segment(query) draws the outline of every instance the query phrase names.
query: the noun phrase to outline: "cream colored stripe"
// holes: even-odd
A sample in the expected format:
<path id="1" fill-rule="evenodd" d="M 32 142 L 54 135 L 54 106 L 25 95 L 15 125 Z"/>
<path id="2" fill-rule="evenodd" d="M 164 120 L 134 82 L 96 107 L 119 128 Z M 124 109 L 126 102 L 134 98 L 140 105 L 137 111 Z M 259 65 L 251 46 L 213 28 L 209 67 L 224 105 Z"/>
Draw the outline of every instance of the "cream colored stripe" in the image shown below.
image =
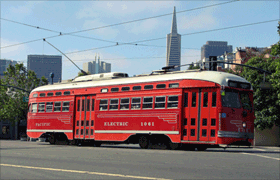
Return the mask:
<path id="1" fill-rule="evenodd" d="M 12 167 L 22 168 L 33 169 L 43 170 L 52 171 L 58 171 L 65 172 L 89 174 L 95 175 L 108 176 L 118 177 L 125 178 L 143 179 L 158 180 L 168 180 L 170 179 L 158 178 L 150 177 L 136 176 L 128 175 L 116 174 L 108 173 L 92 172 L 88 171 L 70 170 L 62 169 L 46 168 L 42 167 L 26 166 L 19 165 L 7 164 L 0 164 L 1 166 Z"/>

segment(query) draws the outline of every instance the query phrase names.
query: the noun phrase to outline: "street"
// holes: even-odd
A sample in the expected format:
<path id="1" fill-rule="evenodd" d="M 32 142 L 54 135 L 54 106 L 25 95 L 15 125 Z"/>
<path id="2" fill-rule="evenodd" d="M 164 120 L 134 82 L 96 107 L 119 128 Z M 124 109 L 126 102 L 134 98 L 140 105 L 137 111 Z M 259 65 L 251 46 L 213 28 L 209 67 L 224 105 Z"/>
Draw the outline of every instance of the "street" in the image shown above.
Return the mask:
<path id="1" fill-rule="evenodd" d="M 1 154 L 1 179 L 279 179 L 280 154 L 279 147 L 234 148 L 222 149 L 208 149 L 204 151 L 171 150 L 155 149 L 140 149 L 138 145 L 101 145 L 101 147 L 58 145 L 51 145 L 45 142 L 32 142 L 22 141 L 0 140 L 1 148 L 0 150 Z"/>

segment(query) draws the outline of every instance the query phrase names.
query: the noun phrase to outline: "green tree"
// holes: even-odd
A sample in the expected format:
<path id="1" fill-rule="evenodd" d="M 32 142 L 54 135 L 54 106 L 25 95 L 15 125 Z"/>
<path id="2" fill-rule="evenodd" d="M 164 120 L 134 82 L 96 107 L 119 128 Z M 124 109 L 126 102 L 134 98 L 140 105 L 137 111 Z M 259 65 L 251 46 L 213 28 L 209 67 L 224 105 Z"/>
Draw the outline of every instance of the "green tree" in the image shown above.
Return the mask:
<path id="1" fill-rule="evenodd" d="M 48 84 L 48 80 L 44 77 L 40 79 L 36 77 L 35 71 L 29 71 L 27 72 L 25 67 L 21 64 L 17 64 L 14 66 L 9 66 L 4 74 L 4 78 L 0 82 L 0 120 L 8 120 L 14 123 L 20 120 L 26 119 L 28 110 L 28 103 L 23 101 L 23 97 L 27 96 L 28 98 L 30 92 L 35 88 L 39 86 Z M 17 88 L 8 87 L 4 85 L 7 85 L 17 87 Z"/>
<path id="2" fill-rule="evenodd" d="M 78 76 L 85 76 L 82 72 L 78 72 Z M 85 72 L 89 75 L 90 75 L 90 72 Z"/>
<path id="3" fill-rule="evenodd" d="M 275 59 L 271 58 L 266 59 L 259 56 L 257 56 L 248 60 L 247 65 L 260 68 L 273 73 L 271 75 L 267 74 L 265 78 L 266 82 L 270 82 L 272 84 L 272 88 L 267 90 L 262 89 L 258 86 L 262 83 L 264 79 L 264 74 L 256 70 L 247 67 L 243 67 L 240 75 L 250 82 L 252 84 L 254 93 L 254 107 L 256 119 L 255 120 L 255 127 L 262 130 L 266 128 L 271 128 L 275 125 L 280 125 L 279 118 L 280 120 L 280 115 L 279 111 L 280 107 L 280 83 L 279 85 L 280 79 L 280 58 Z"/>

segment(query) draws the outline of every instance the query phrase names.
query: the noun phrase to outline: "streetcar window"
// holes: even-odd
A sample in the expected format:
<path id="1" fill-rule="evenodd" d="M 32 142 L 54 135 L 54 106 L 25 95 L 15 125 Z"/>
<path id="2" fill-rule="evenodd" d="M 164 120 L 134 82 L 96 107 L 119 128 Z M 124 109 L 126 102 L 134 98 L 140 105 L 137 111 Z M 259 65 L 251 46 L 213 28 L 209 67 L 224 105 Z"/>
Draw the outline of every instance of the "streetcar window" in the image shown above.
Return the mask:
<path id="1" fill-rule="evenodd" d="M 191 118 L 191 125 L 194 126 L 195 124 L 195 118 Z"/>
<path id="2" fill-rule="evenodd" d="M 202 129 L 202 136 L 205 137 L 207 136 L 207 130 L 206 129 Z"/>
<path id="3" fill-rule="evenodd" d="M 241 103 L 243 108 L 249 110 L 253 109 L 252 108 L 252 105 L 250 101 L 249 94 L 245 92 L 240 92 Z"/>
<path id="4" fill-rule="evenodd" d="M 212 107 L 216 107 L 216 98 L 217 100 L 216 92 L 212 92 Z"/>
<path id="5" fill-rule="evenodd" d="M 122 87 L 122 89 L 120 90 L 125 91 L 129 91 L 130 89 L 130 87 Z"/>
<path id="6" fill-rule="evenodd" d="M 164 96 L 160 97 L 155 97 L 155 108 L 158 108 L 156 109 L 161 108 L 165 108 L 165 103 L 166 97 Z"/>
<path id="7" fill-rule="evenodd" d="M 178 106 L 178 96 L 169 96 L 168 99 L 168 106 L 166 107 L 171 108 L 177 108 Z"/>
<path id="8" fill-rule="evenodd" d="M 207 126 L 207 119 L 203 119 L 202 126 Z"/>
<path id="9" fill-rule="evenodd" d="M 62 112 L 69 112 L 69 110 L 70 102 L 68 101 L 64 101 L 66 102 L 63 102 L 62 108 Z"/>
<path id="10" fill-rule="evenodd" d="M 144 97 L 143 100 L 143 109 L 152 109 L 153 101 L 153 97 Z"/>
<path id="11" fill-rule="evenodd" d="M 65 90 L 64 95 L 70 95 L 70 91 L 66 91 Z"/>
<path id="12" fill-rule="evenodd" d="M 61 102 L 54 102 L 54 112 L 60 112 L 61 110 Z"/>
<path id="13" fill-rule="evenodd" d="M 225 94 L 226 95 L 222 96 L 222 105 L 223 107 L 236 108 L 241 108 L 241 106 L 239 98 L 238 92 L 226 90 Z"/>
<path id="14" fill-rule="evenodd" d="M 39 103 L 38 110 L 38 112 L 45 112 L 45 103 L 43 102 L 44 103 Z"/>
<path id="15" fill-rule="evenodd" d="M 248 83 L 240 83 L 240 87 L 244 89 L 250 89 L 251 87 L 252 86 Z"/>
<path id="16" fill-rule="evenodd" d="M 131 109 L 135 110 L 136 109 L 140 109 L 141 99 L 142 98 L 132 98 L 131 107 Z"/>
<path id="17" fill-rule="evenodd" d="M 112 110 L 118 110 L 118 108 L 119 102 L 118 104 L 119 100 L 120 99 L 112 99 L 111 98 L 110 103 L 109 109 Z"/>
<path id="18" fill-rule="evenodd" d="M 101 90 L 102 93 L 107 93 L 108 91 L 108 89 L 106 88 L 102 89 Z"/>
<path id="19" fill-rule="evenodd" d="M 45 97 L 45 93 L 40 93 L 40 97 Z"/>
<path id="20" fill-rule="evenodd" d="M 85 101 L 83 98 L 82 103 L 82 111 L 84 111 Z"/>
<path id="21" fill-rule="evenodd" d="M 211 119 L 211 126 L 216 126 L 216 119 Z"/>
<path id="22" fill-rule="evenodd" d="M 46 94 L 48 95 L 46 96 L 53 96 L 53 93 L 51 92 Z"/>
<path id="23" fill-rule="evenodd" d="M 195 136 L 195 129 L 191 129 L 190 135 L 193 136 Z"/>
<path id="24" fill-rule="evenodd" d="M 146 85 L 145 84 L 144 89 L 153 89 L 153 85 Z"/>
<path id="25" fill-rule="evenodd" d="M 31 112 L 34 113 L 38 112 L 37 111 L 37 103 L 33 103 L 32 106 Z"/>
<path id="26" fill-rule="evenodd" d="M 141 86 L 133 86 L 133 90 L 141 90 Z"/>
<path id="27" fill-rule="evenodd" d="M 94 111 L 94 99 L 92 99 L 92 111 Z"/>
<path id="28" fill-rule="evenodd" d="M 119 88 L 111 88 L 111 92 L 118 92 L 119 90 Z"/>
<path id="29" fill-rule="evenodd" d="M 53 102 L 47 102 L 46 105 L 46 112 L 52 112 L 53 110 Z"/>
<path id="30" fill-rule="evenodd" d="M 203 107 L 208 107 L 208 92 L 204 92 L 203 95 Z"/>
<path id="31" fill-rule="evenodd" d="M 164 84 L 159 84 L 155 87 L 158 89 L 166 88 L 166 85 Z"/>
<path id="32" fill-rule="evenodd" d="M 211 137 L 215 137 L 215 130 L 211 130 Z"/>
<path id="33" fill-rule="evenodd" d="M 29 104 L 28 112 L 31 112 L 32 108 L 31 104 Z"/>
<path id="34" fill-rule="evenodd" d="M 62 94 L 62 92 L 56 92 L 55 95 L 57 96 L 61 96 Z"/>
<path id="35" fill-rule="evenodd" d="M 169 88 L 175 88 L 179 87 L 179 83 L 171 83 L 170 85 L 169 83 Z"/>
<path id="36" fill-rule="evenodd" d="M 196 92 L 193 92 L 192 95 L 192 107 L 196 107 Z"/>
<path id="37" fill-rule="evenodd" d="M 108 106 L 108 100 L 106 99 L 101 99 L 99 105 L 99 110 L 107 110 Z"/>
<path id="38" fill-rule="evenodd" d="M 120 109 L 123 110 L 129 109 L 129 102 L 130 104 L 129 98 L 122 98 L 120 104 Z"/>
<path id="39" fill-rule="evenodd" d="M 35 94 L 33 94 L 33 96 L 34 98 L 39 96 L 38 95 L 37 93 Z"/>
<path id="40" fill-rule="evenodd" d="M 184 107 L 188 107 L 188 93 L 185 93 L 184 96 Z"/>
<path id="41" fill-rule="evenodd" d="M 91 110 L 90 109 L 90 99 L 87 99 L 87 104 L 86 107 L 87 105 L 86 110 L 87 111 Z"/>
<path id="42" fill-rule="evenodd" d="M 80 100 L 78 100 L 77 103 L 77 111 L 80 111 Z"/>
<path id="43" fill-rule="evenodd" d="M 93 129 L 91 129 L 91 135 L 93 135 Z"/>

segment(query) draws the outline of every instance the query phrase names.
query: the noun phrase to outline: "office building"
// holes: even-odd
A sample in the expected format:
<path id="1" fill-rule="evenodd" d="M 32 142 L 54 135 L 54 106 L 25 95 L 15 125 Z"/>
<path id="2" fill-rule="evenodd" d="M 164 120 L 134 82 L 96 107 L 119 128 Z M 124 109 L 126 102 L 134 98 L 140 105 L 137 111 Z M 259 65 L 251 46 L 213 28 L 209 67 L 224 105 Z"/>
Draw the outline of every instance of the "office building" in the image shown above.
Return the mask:
<path id="1" fill-rule="evenodd" d="M 16 63 L 17 65 L 17 61 L 2 59 L 0 59 L 0 78 L 1 80 L 4 76 L 4 73 L 7 69 L 9 66 L 9 65 L 13 65 L 13 67 Z"/>
<path id="2" fill-rule="evenodd" d="M 38 78 L 42 78 L 40 77 L 44 76 L 49 80 L 47 81 L 52 82 L 52 80 L 50 76 L 50 73 L 54 73 L 53 83 L 54 82 L 60 82 L 62 78 L 62 56 L 48 55 L 28 55 L 27 64 L 27 70 L 32 70 L 36 73 L 37 77 Z"/>
<path id="3" fill-rule="evenodd" d="M 220 56 L 224 54 L 225 52 L 227 53 L 231 53 L 233 51 L 232 46 L 233 45 L 228 45 L 227 42 L 223 41 L 207 41 L 206 44 L 201 47 L 201 60 L 209 58 L 211 56 Z"/>
<path id="4" fill-rule="evenodd" d="M 175 7 L 174 7 L 172 23 L 171 29 L 171 33 L 167 35 L 167 53 L 166 62 L 166 66 L 178 65 L 179 66 L 181 65 L 181 35 L 177 33 L 176 13 Z M 180 67 L 175 67 L 177 68 L 173 69 L 175 71 L 179 71 L 180 69 Z"/>
<path id="5" fill-rule="evenodd" d="M 109 63 L 103 62 L 105 61 L 100 61 L 100 56 L 97 56 L 96 54 L 94 61 L 90 62 L 83 63 L 83 69 L 85 72 L 89 72 L 91 74 L 106 73 L 111 72 L 111 64 Z"/>

